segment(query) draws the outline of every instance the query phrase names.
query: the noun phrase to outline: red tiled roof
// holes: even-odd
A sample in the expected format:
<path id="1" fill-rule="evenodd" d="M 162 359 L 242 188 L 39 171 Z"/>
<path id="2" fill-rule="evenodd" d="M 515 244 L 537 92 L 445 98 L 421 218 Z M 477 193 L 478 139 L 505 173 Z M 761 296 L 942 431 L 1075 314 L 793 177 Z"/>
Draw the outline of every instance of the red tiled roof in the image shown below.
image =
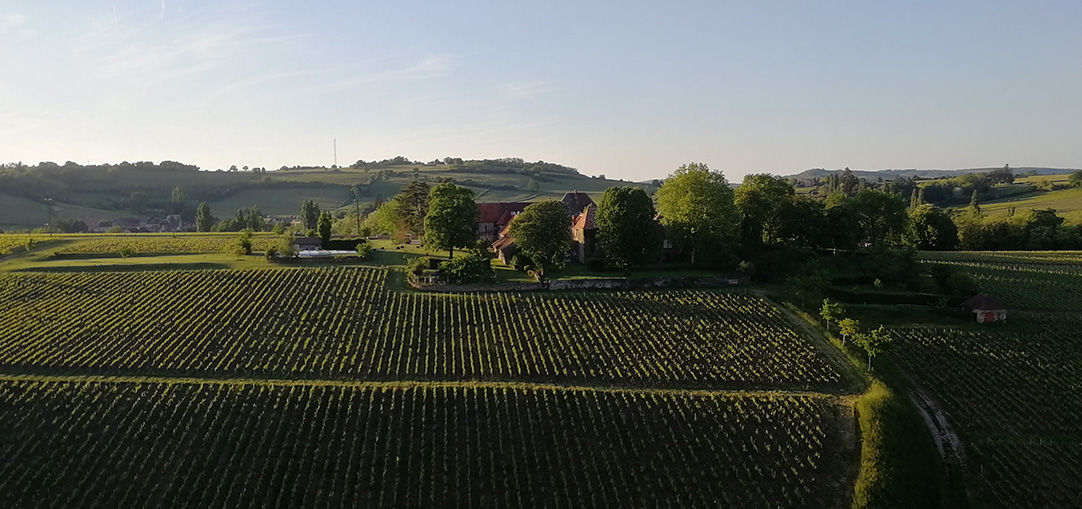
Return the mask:
<path id="1" fill-rule="evenodd" d="M 585 208 L 582 212 L 573 218 L 572 229 L 579 230 L 588 230 L 597 228 L 596 221 L 596 213 L 597 207 L 591 204 Z"/>
<path id="2" fill-rule="evenodd" d="M 504 248 L 514 244 L 514 239 L 510 237 L 503 237 L 493 243 L 491 246 L 494 250 L 500 250 Z"/>
<path id="3" fill-rule="evenodd" d="M 523 210 L 532 203 L 524 202 L 500 202 L 498 203 L 478 203 L 477 206 L 479 211 L 478 222 L 484 223 L 505 224 L 500 221 L 507 214 L 513 215 Z"/>

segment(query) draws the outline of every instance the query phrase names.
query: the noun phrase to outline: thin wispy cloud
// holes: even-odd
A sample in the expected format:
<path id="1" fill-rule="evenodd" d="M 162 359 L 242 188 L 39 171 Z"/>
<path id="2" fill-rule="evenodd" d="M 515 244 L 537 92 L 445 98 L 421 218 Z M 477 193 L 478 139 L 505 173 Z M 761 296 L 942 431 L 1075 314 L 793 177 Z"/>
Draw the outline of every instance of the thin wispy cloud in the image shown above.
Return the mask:
<path id="1" fill-rule="evenodd" d="M 433 55 L 422 58 L 411 65 L 378 71 L 360 70 L 354 71 L 354 76 L 329 83 L 325 88 L 329 90 L 340 90 L 360 87 L 377 83 L 389 82 L 412 79 L 430 78 L 447 75 L 453 71 L 457 64 L 458 58 L 451 55 Z"/>
<path id="2" fill-rule="evenodd" d="M 525 99 L 543 94 L 548 91 L 549 86 L 546 82 L 538 81 L 520 81 L 518 82 L 507 82 L 497 85 L 497 89 L 502 95 L 508 98 L 518 100 Z"/>
<path id="3" fill-rule="evenodd" d="M 25 15 L 18 13 L 0 13 L 0 34 L 5 35 L 9 35 L 26 36 L 33 35 L 34 31 L 29 26 L 29 18 Z"/>

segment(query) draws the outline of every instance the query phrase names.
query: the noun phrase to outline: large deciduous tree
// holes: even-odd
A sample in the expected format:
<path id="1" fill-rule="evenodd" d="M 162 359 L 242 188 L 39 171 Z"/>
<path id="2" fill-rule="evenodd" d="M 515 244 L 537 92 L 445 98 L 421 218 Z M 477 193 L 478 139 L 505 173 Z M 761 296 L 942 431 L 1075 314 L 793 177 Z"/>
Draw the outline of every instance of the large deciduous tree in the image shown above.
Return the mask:
<path id="1" fill-rule="evenodd" d="M 782 177 L 765 174 L 753 174 L 745 177 L 744 181 L 734 192 L 734 202 L 741 215 L 740 230 L 743 243 L 748 246 L 753 246 L 776 244 L 782 242 L 786 207 L 794 199 L 795 191 L 791 183 Z"/>
<path id="2" fill-rule="evenodd" d="M 332 232 L 333 221 L 334 223 L 333 217 L 329 211 L 324 211 L 319 215 L 318 224 L 318 232 L 324 247 L 330 240 Z"/>
<path id="3" fill-rule="evenodd" d="M 196 230 L 199 232 L 210 232 L 214 225 L 215 219 L 212 215 L 209 205 L 205 202 L 201 202 L 197 208 L 196 219 Z"/>
<path id="4" fill-rule="evenodd" d="M 393 198 L 395 214 L 401 227 L 408 233 L 416 237 L 424 235 L 424 224 L 428 211 L 432 188 L 426 183 L 414 180 Z"/>
<path id="5" fill-rule="evenodd" d="M 700 163 L 691 163 L 682 166 L 669 176 L 655 195 L 662 222 L 675 236 L 683 238 L 690 247 L 692 265 L 696 262 L 696 247 L 713 242 L 720 243 L 734 236 L 739 222 L 739 214 L 733 201 L 733 193 L 722 173 L 710 170 L 707 165 Z"/>
<path id="6" fill-rule="evenodd" d="M 521 253 L 528 257 L 533 263 L 538 273 L 543 277 L 546 270 L 563 266 L 571 245 L 571 236 L 570 232 L 571 218 L 566 205 L 560 201 L 549 200 L 536 203 L 527 207 L 512 220 L 509 233 Z"/>
<path id="7" fill-rule="evenodd" d="M 185 199 L 185 194 L 183 189 L 179 184 L 172 189 L 170 200 L 170 211 L 175 214 L 180 214 L 183 212 Z"/>
<path id="8" fill-rule="evenodd" d="M 313 200 L 305 200 L 302 205 L 301 216 L 305 230 L 317 229 L 320 213 L 320 206 Z"/>
<path id="9" fill-rule="evenodd" d="M 610 187 L 601 197 L 597 212 L 598 240 L 607 266 L 619 270 L 625 270 L 633 266 L 653 262 L 661 245 L 660 230 L 655 219 L 656 214 L 652 201 L 643 189 L 636 187 Z"/>
<path id="10" fill-rule="evenodd" d="M 899 244 L 907 222 L 906 203 L 900 196 L 876 190 L 864 190 L 845 200 L 843 207 L 851 212 L 858 228 L 859 240 L 876 248 L 895 246 Z"/>
<path id="11" fill-rule="evenodd" d="M 472 246 L 476 240 L 476 223 L 479 213 L 472 190 L 449 183 L 442 183 L 431 189 L 425 206 L 426 212 L 423 221 L 424 242 L 428 247 L 439 250 L 449 250 L 449 258 L 453 258 L 454 248 Z"/>
<path id="12" fill-rule="evenodd" d="M 800 247 L 834 247 L 831 231 L 834 225 L 829 224 L 824 202 L 821 200 L 805 196 L 796 196 L 784 203 L 779 213 L 779 226 L 778 236 Z"/>
<path id="13" fill-rule="evenodd" d="M 958 243 L 958 229 L 954 222 L 943 210 L 931 205 L 924 204 L 918 206 L 910 212 L 908 224 L 905 231 L 904 239 L 906 244 L 922 250 L 953 250 Z"/>

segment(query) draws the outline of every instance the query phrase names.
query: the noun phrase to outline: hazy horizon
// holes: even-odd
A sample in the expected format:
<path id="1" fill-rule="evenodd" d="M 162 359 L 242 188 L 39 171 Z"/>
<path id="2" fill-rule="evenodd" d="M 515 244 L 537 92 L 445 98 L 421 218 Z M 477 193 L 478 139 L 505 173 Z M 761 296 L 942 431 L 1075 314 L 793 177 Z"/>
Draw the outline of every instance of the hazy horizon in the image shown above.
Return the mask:
<path id="1" fill-rule="evenodd" d="M 663 177 L 684 162 L 703 161 L 735 181 L 752 172 L 792 174 L 811 168 L 897 169 L 948 169 L 1010 166 L 1082 167 L 1076 124 L 1082 113 L 1081 35 L 1075 28 L 1082 6 L 1073 2 L 916 4 L 764 2 L 749 4 L 611 2 L 522 5 L 495 3 L 375 5 L 329 2 L 314 9 L 287 2 L 238 1 L 202 5 L 174 0 L 87 2 L 59 9 L 43 4 L 0 1 L 1 64 L 9 71 L 0 85 L 0 161 L 76 163 L 177 160 L 210 169 L 246 166 L 332 165 L 332 137 L 337 139 L 338 165 L 402 155 L 413 159 L 518 157 L 566 164 L 588 174 L 635 180 Z"/>

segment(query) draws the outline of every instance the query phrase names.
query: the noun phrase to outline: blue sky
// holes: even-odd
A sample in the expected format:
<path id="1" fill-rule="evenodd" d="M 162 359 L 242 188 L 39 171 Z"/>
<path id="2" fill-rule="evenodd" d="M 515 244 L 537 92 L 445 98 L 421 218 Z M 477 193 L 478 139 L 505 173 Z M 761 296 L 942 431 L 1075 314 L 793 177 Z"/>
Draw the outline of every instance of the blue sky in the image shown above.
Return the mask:
<path id="1" fill-rule="evenodd" d="M 561 162 L 587 173 L 634 179 L 661 177 L 688 160 L 705 162 L 735 180 L 750 172 L 794 173 L 811 167 L 876 169 L 1035 165 L 1082 168 L 1082 2 L 552 2 L 345 2 L 144 0 L 0 1 L 0 161 L 102 162 L 173 159 L 208 167 L 331 164 L 331 138 L 337 138 L 339 163 L 404 155 L 413 159 L 507 157 Z"/>

